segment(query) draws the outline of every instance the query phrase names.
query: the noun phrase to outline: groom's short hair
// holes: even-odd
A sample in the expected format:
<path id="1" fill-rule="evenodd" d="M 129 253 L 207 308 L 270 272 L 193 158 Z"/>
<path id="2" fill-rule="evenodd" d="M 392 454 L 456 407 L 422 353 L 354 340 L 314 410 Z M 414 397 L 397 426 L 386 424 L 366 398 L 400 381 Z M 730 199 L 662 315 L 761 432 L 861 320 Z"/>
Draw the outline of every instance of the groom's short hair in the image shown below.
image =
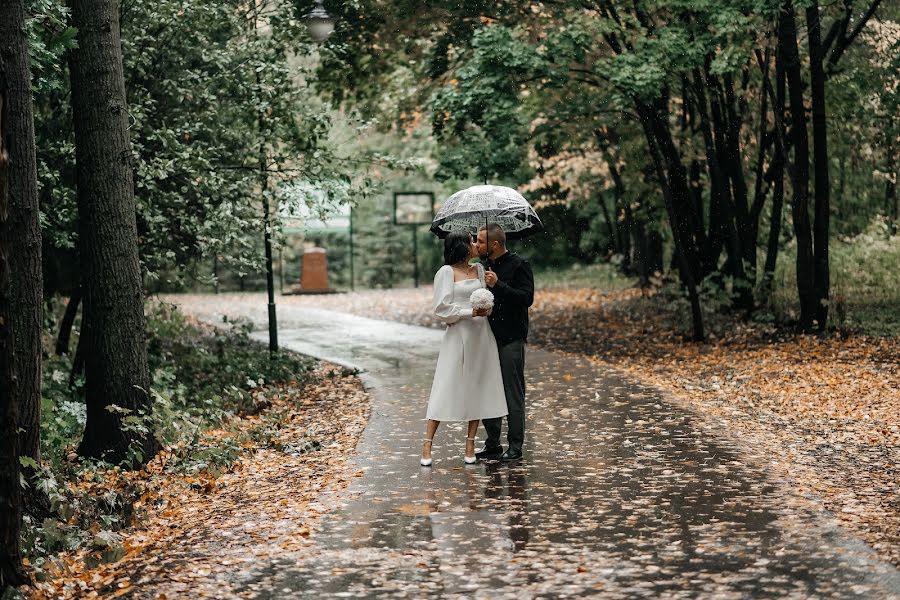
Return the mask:
<path id="1" fill-rule="evenodd" d="M 491 223 L 481 227 L 480 230 L 487 231 L 487 234 L 489 241 L 498 241 L 503 248 L 506 244 L 506 235 L 504 230 L 499 224 Z"/>

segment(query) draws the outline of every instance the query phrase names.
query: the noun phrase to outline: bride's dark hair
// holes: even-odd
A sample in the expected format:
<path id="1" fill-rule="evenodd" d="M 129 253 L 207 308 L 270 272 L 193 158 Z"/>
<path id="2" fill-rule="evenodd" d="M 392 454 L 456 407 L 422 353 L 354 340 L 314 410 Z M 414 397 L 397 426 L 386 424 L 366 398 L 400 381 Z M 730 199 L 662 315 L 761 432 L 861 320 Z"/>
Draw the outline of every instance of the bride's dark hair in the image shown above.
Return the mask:
<path id="1" fill-rule="evenodd" d="M 444 240 L 444 264 L 451 265 L 464 261 L 469 255 L 470 244 L 472 243 L 472 236 L 467 232 L 461 230 L 456 232 L 451 232 Z"/>

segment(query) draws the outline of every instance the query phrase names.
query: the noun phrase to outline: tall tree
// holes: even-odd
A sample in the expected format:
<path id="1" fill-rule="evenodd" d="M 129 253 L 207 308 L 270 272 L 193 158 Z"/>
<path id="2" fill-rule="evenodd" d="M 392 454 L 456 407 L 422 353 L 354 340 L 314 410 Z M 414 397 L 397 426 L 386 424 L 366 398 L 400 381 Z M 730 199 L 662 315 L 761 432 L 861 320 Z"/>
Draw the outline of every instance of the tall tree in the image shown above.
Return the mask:
<path id="1" fill-rule="evenodd" d="M 803 84 L 797 40 L 797 30 L 793 4 L 788 0 L 784 5 L 778 17 L 778 51 L 780 60 L 784 61 L 791 121 L 790 138 L 794 151 L 794 158 L 791 172 L 792 196 L 792 216 L 797 248 L 796 275 L 800 305 L 800 325 L 805 329 L 810 329 L 816 312 L 815 306 L 812 235 L 809 212 L 809 152 L 807 123 L 803 95 Z"/>
<path id="2" fill-rule="evenodd" d="M 142 283 L 139 265 L 131 150 L 120 38 L 118 2 L 110 0 L 74 0 L 72 4 L 73 21 L 78 31 L 78 47 L 70 53 L 73 118 L 75 132 L 79 226 L 79 248 L 82 269 L 85 325 L 82 329 L 89 347 L 85 357 L 87 419 L 84 437 L 78 450 L 81 455 L 119 462 L 128 459 L 138 462 L 148 460 L 159 448 L 151 433 L 136 419 L 149 412 L 151 405 Z"/>
<path id="3" fill-rule="evenodd" d="M 829 268 L 830 202 L 830 191 L 827 132 L 824 57 L 818 0 L 812 0 L 805 9 L 808 35 L 810 74 L 811 110 L 811 120 L 813 139 L 814 193 L 813 261 L 815 316 L 819 329 L 824 330 L 827 322 L 830 281 Z"/>
<path id="4" fill-rule="evenodd" d="M 681 280 L 687 291 L 692 320 L 692 339 L 699 341 L 706 339 L 699 295 L 700 258 L 694 235 L 695 227 L 690 215 L 690 193 L 687 173 L 671 134 L 664 109 L 668 102 L 667 98 L 652 105 L 635 99 L 636 108 L 645 131 L 648 147 L 657 175 L 673 235 L 675 257 Z"/>
<path id="5" fill-rule="evenodd" d="M 814 201 L 812 222 L 809 213 L 809 170 L 810 156 L 803 82 L 797 38 L 798 34 L 792 0 L 788 0 L 783 4 L 778 20 L 779 53 L 785 64 L 791 119 L 790 142 L 794 149 L 794 166 L 791 179 L 794 194 L 792 212 L 794 229 L 797 240 L 797 281 L 800 304 L 800 325 L 807 331 L 816 323 L 823 330 L 827 323 L 829 292 L 829 244 L 831 211 L 826 110 L 826 80 L 846 50 L 858 36 L 879 5 L 881 0 L 874 0 L 849 31 L 854 10 L 854 1 L 845 0 L 843 17 L 836 19 L 823 39 L 819 4 L 814 0 L 807 4 L 805 12 L 807 29 L 810 71 L 809 81 L 813 151 Z"/>
<path id="6" fill-rule="evenodd" d="M 10 154 L 7 143 L 10 131 L 10 91 L 7 74 L 7 52 L 0 54 L 0 593 L 9 585 L 18 585 L 25 581 L 20 548 L 20 535 L 22 512 L 22 504 L 19 469 L 18 426 L 19 403 L 14 350 L 11 281 L 8 257 L 10 248 L 9 235 L 9 179 L 10 163 L 15 160 Z M 0 8 L 0 39 L 9 40 L 9 26 L 15 23 L 15 17 L 22 15 L 21 3 L 6 2 Z"/>
<path id="7" fill-rule="evenodd" d="M 772 167 L 773 195 L 770 216 L 770 227 L 767 242 L 767 248 L 761 292 L 762 297 L 765 301 L 770 297 L 773 284 L 779 248 L 783 215 L 785 156 L 785 136 L 784 132 L 785 114 L 785 75 L 782 61 L 780 55 L 776 55 L 775 84 L 774 94 L 770 89 L 773 100 L 774 137 L 775 143 Z"/>
<path id="8" fill-rule="evenodd" d="M 40 501 L 41 496 L 36 485 L 34 467 L 40 463 L 41 347 L 43 292 L 41 252 L 42 248 L 39 215 L 34 123 L 31 88 L 31 75 L 28 63 L 28 44 L 25 29 L 23 6 L 20 1 L 4 2 L 0 14 L 0 48 L 7 71 L 9 122 L 7 126 L 7 140 L 11 158 L 8 175 L 9 223 L 5 233 L 7 245 L 16 251 L 8 260 L 12 285 L 11 293 L 16 369 L 18 379 L 19 417 L 19 440 L 21 456 L 29 458 L 30 467 L 25 469 L 30 483 L 27 501 L 31 512 L 38 515 L 50 508 L 47 500 Z"/>

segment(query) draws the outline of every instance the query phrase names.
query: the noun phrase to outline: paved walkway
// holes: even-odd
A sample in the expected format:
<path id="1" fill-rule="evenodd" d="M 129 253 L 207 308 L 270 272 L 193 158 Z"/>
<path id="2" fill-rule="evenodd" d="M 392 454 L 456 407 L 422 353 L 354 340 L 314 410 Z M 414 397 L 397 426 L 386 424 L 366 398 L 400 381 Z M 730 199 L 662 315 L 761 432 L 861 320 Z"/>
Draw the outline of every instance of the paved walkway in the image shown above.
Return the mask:
<path id="1" fill-rule="evenodd" d="M 373 414 L 354 459 L 365 475 L 349 484 L 333 513 L 326 517 L 310 551 L 261 565 L 249 574 L 235 575 L 234 591 L 256 597 L 399 597 L 550 598 L 592 595 L 608 598 L 727 598 L 780 597 L 803 598 L 900 598 L 900 573 L 862 543 L 847 536 L 815 502 L 791 492 L 783 482 L 771 480 L 761 465 L 748 464 L 726 440 L 697 427 L 693 417 L 614 373 L 601 372 L 582 359 L 530 348 L 528 354 L 528 414 L 525 459 L 516 467 L 497 464 L 462 465 L 464 434 L 461 426 L 442 427 L 436 437 L 433 468 L 418 467 L 424 412 L 441 331 L 323 311 L 291 309 L 279 311 L 282 346 L 363 369 L 373 392 Z M 214 322 L 223 308 L 213 298 L 184 308 Z M 231 316 L 243 312 L 263 328 L 264 300 L 259 309 L 245 310 L 243 301 L 227 307 Z"/>

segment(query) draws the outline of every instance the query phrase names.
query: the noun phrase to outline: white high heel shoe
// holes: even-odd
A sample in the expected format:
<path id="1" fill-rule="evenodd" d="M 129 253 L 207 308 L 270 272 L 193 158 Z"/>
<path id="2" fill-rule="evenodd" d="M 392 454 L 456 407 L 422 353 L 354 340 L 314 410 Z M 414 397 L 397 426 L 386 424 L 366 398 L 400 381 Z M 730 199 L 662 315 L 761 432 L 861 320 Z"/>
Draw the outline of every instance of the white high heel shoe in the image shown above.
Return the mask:
<path id="1" fill-rule="evenodd" d="M 474 455 L 470 456 L 466 455 L 464 455 L 464 460 L 465 464 L 475 464 L 478 460 L 476 456 Z M 473 441 L 473 445 L 474 445 L 475 439 L 474 437 L 470 438 L 471 437 L 466 437 L 467 441 Z"/>
<path id="2" fill-rule="evenodd" d="M 432 466 L 433 460 L 432 458 L 420 458 L 420 465 L 425 467 Z M 426 443 L 432 446 L 433 440 L 425 439 L 422 446 Z"/>

